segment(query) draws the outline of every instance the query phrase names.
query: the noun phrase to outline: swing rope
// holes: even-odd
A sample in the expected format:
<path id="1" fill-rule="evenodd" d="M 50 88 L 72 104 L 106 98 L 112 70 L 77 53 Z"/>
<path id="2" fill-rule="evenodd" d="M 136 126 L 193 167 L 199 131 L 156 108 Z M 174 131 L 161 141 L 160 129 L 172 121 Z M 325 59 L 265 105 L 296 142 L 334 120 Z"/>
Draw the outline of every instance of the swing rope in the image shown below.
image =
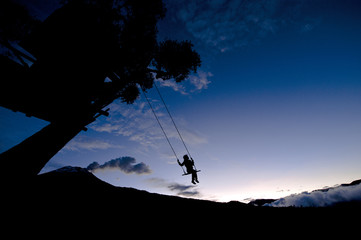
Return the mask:
<path id="1" fill-rule="evenodd" d="M 148 103 L 148 104 L 152 111 L 165 137 L 169 145 L 173 152 L 173 153 L 177 160 L 178 160 L 177 154 L 176 153 L 166 133 L 164 129 L 161 124 L 159 119 L 155 112 L 155 111 L 150 102 L 150 101 L 147 96 L 144 90 L 142 89 L 143 94 Z M 183 166 L 181 166 L 184 174 L 186 174 L 185 170 L 184 170 Z"/>
<path id="2" fill-rule="evenodd" d="M 154 85 L 163 103 L 163 104 L 165 107 L 170 118 L 171 119 L 174 126 L 184 146 L 190 158 L 191 158 L 191 155 L 187 147 L 179 130 L 166 104 L 158 88 L 156 83 L 154 81 Z"/>
<path id="3" fill-rule="evenodd" d="M 154 85 L 157 91 L 159 96 L 163 103 L 164 107 L 165 107 L 170 118 L 171 119 L 174 126 L 184 146 L 187 152 L 190 159 L 192 159 L 191 155 L 188 149 L 180 132 L 170 112 L 167 106 L 163 97 L 158 88 L 156 83 L 154 81 Z M 197 169 L 195 163 L 193 163 L 193 165 L 196 171 L 197 171 Z M 184 171 L 183 167 L 182 165 L 183 173 Z"/>

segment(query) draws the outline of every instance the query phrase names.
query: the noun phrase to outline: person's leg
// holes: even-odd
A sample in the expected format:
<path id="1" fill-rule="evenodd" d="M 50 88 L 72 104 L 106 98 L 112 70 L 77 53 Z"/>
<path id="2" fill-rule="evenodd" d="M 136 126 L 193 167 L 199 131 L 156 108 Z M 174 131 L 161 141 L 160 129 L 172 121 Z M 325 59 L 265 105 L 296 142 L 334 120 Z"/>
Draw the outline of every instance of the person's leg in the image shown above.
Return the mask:
<path id="1" fill-rule="evenodd" d="M 192 173 L 192 181 L 190 181 L 194 184 L 196 184 L 195 181 L 196 177 L 196 173 L 194 170 Z"/>
<path id="2" fill-rule="evenodd" d="M 194 180 L 198 183 L 199 183 L 197 173 L 195 171 L 194 173 L 195 177 L 194 175 Z"/>

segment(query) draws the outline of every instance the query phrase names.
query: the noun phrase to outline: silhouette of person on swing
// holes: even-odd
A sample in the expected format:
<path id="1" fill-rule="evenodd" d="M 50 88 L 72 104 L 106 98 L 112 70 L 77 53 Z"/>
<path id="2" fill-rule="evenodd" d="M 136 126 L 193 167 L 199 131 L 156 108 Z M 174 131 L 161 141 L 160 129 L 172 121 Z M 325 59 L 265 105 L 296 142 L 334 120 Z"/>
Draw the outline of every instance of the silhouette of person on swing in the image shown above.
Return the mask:
<path id="1" fill-rule="evenodd" d="M 193 158 L 189 159 L 188 155 L 184 155 L 183 158 L 184 159 L 183 163 L 179 163 L 181 162 L 177 159 L 177 161 L 180 166 L 184 166 L 185 165 L 187 171 L 187 175 L 190 174 L 192 174 L 192 181 L 190 181 L 194 184 L 199 183 L 197 175 L 197 171 L 193 168 L 194 164 L 194 160 L 192 159 Z"/>

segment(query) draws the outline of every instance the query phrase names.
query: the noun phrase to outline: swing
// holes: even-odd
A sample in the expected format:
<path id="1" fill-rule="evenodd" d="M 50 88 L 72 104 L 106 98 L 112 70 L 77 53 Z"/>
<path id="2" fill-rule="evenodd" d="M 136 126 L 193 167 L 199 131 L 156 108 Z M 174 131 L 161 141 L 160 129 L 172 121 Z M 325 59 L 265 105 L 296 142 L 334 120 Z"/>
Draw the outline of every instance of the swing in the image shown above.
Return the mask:
<path id="1" fill-rule="evenodd" d="M 192 174 L 193 173 L 186 173 L 182 174 L 182 176 L 184 176 Z M 200 172 L 202 170 L 195 170 L 195 172 Z"/>
<path id="2" fill-rule="evenodd" d="M 189 151 L 175 122 L 163 98 L 155 82 L 154 81 L 154 85 L 157 91 L 159 96 L 162 101 L 171 120 L 183 144 L 187 152 L 189 157 L 192 159 Z M 176 153 L 164 129 L 161 124 L 159 119 L 156 114 L 144 90 L 142 89 L 143 94 L 147 101 L 149 106 L 151 109 L 167 141 L 174 154 L 175 158 L 179 161 Z M 183 166 L 181 166 L 183 171 L 182 177 L 187 175 L 192 174 L 192 172 L 188 173 L 184 170 Z M 193 164 L 195 173 L 196 172 L 200 172 L 202 170 L 197 170 L 195 164 Z"/>

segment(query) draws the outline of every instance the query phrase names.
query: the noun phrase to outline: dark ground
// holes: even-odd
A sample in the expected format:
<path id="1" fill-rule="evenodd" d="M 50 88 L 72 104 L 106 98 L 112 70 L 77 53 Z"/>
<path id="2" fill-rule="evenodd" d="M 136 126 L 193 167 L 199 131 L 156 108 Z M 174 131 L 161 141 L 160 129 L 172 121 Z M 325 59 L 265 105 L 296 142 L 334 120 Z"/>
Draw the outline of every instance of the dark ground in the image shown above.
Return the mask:
<path id="1" fill-rule="evenodd" d="M 324 234 L 330 234 L 346 229 L 342 234 L 354 234 L 359 225 L 360 205 L 351 204 L 330 208 L 282 208 L 260 207 L 233 201 L 226 203 L 192 199 L 156 194 L 129 188 L 115 187 L 98 179 L 92 174 L 84 169 L 78 168 L 73 172 L 59 172 L 55 171 L 37 176 L 34 180 L 12 187 L 10 191 L 4 191 L 3 216 L 6 221 L 5 230 L 13 229 L 12 233 L 22 234 L 25 228 L 27 233 L 37 236 L 61 236 L 66 237 L 69 233 L 83 236 L 80 238 L 100 236 L 108 238 L 116 236 L 121 237 L 126 233 L 130 236 L 136 237 L 145 236 L 183 237 L 196 236 L 232 236 L 238 235 L 244 237 L 248 235 L 259 236 L 271 235 L 276 237 L 285 236 L 280 233 L 308 235 L 314 230 Z"/>

